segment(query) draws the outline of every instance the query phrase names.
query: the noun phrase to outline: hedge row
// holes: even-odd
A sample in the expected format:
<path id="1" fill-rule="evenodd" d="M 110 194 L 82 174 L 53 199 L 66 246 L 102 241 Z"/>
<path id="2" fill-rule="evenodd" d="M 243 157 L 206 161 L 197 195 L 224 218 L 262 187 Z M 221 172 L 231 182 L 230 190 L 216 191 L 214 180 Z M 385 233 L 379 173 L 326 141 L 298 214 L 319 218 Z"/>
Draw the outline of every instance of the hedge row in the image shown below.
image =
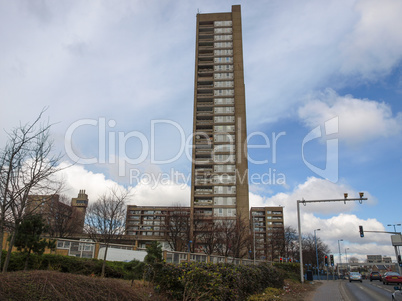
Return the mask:
<path id="1" fill-rule="evenodd" d="M 177 265 L 161 263 L 157 263 L 152 266 L 147 266 L 148 270 L 145 273 L 147 280 L 152 281 L 155 285 L 155 289 L 167 295 L 171 298 L 177 300 L 245 300 L 250 295 L 262 292 L 266 287 L 282 288 L 284 283 L 284 273 L 278 269 L 267 264 L 255 266 L 242 266 L 230 264 L 185 263 Z"/>
<path id="2" fill-rule="evenodd" d="M 87 275 L 94 275 L 98 276 L 101 274 L 102 260 L 94 259 L 77 258 L 75 257 L 50 254 L 45 254 L 41 255 L 31 254 L 29 264 L 29 270 L 51 270 L 74 274 Z M 106 262 L 106 268 L 105 275 L 106 277 L 127 279 L 142 279 L 145 265 L 143 262 L 135 261 L 128 262 Z M 19 271 L 24 269 L 25 259 L 24 254 L 17 252 L 11 254 L 8 271 Z M 2 263 L 4 263 L 6 252 L 2 251 Z"/>

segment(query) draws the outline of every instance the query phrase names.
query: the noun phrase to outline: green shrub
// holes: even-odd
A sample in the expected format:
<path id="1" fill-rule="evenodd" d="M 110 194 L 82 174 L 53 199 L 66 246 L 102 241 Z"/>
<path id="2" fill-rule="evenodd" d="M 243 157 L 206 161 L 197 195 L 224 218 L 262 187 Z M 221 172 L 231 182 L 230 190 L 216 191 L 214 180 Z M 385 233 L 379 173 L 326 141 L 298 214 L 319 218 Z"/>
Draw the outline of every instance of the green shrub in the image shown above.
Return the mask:
<path id="1" fill-rule="evenodd" d="M 88 276 L 92 275 L 101 276 L 102 260 L 80 258 L 68 256 L 49 254 L 38 255 L 36 254 L 32 254 L 29 263 L 29 269 L 34 270 L 46 270 L 59 271 L 65 273 L 79 274 Z M 120 278 L 129 280 L 134 279 L 142 279 L 144 263 L 135 260 L 131 262 L 106 262 L 105 276 L 111 278 Z M 25 260 L 23 254 L 15 252 L 11 254 L 9 267 L 8 271 L 19 271 L 24 269 Z M 3 258 L 5 258 L 5 250 L 2 253 Z"/>
<path id="2" fill-rule="evenodd" d="M 162 292 L 174 299 L 192 300 L 196 299 L 205 300 L 245 300 L 250 295 L 261 292 L 268 287 L 283 288 L 284 273 L 268 264 L 256 266 L 244 266 L 229 264 L 186 263 L 178 265 L 158 263 L 153 265 L 148 265 L 147 279 L 155 284 L 157 290 Z"/>
<path id="3" fill-rule="evenodd" d="M 274 263 L 274 265 L 277 269 L 282 270 L 285 274 L 285 278 L 293 279 L 294 280 L 299 280 L 300 267 L 299 263 Z"/>

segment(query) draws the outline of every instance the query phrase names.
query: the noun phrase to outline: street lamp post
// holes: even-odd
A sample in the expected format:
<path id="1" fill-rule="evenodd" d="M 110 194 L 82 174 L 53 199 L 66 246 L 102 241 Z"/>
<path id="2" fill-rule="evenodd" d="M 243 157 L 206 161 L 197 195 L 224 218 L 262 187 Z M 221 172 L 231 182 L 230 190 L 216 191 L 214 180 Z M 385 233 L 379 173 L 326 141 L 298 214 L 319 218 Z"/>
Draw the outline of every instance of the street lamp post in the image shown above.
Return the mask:
<path id="1" fill-rule="evenodd" d="M 363 200 L 367 200 L 367 198 L 363 198 L 364 194 L 365 193 L 361 192 L 359 194 L 360 198 L 354 198 L 348 199 L 348 195 L 346 192 L 344 195 L 344 199 L 339 199 L 317 200 L 297 200 L 297 209 L 298 225 L 299 247 L 299 251 L 300 275 L 300 279 L 301 283 L 304 283 L 303 259 L 302 252 L 302 237 L 301 228 L 300 207 L 300 203 L 301 203 L 305 206 L 309 203 L 331 202 L 344 202 L 346 205 L 346 202 L 353 201 L 357 201 L 361 204 Z"/>
<path id="2" fill-rule="evenodd" d="M 319 271 L 318 253 L 317 242 L 316 231 L 320 231 L 320 229 L 315 229 L 314 232 L 315 242 L 316 254 L 317 270 L 317 274 L 318 280 L 320 280 Z"/>
<path id="3" fill-rule="evenodd" d="M 341 256 L 342 256 L 340 246 L 340 241 L 343 241 L 343 239 L 341 239 L 339 240 L 338 241 L 339 257 L 340 261 L 338 265 L 338 278 L 340 275 L 340 265 L 342 261 Z"/>

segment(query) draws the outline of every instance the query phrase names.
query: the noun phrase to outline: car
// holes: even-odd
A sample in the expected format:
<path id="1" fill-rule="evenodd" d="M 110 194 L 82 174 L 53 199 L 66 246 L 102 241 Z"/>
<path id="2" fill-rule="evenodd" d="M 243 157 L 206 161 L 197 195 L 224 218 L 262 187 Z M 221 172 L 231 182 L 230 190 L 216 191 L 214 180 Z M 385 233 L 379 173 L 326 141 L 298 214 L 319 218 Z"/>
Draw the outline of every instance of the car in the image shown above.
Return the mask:
<path id="1" fill-rule="evenodd" d="M 350 272 L 349 277 L 349 282 L 356 281 L 358 281 L 362 282 L 362 275 L 358 272 Z"/>
<path id="2" fill-rule="evenodd" d="M 399 275 L 401 274 L 394 272 L 386 272 L 382 278 L 383 284 L 389 285 L 387 284 L 391 283 L 402 283 L 402 276 Z"/>
<path id="3" fill-rule="evenodd" d="M 370 281 L 377 280 L 382 281 L 382 277 L 380 273 L 378 272 L 371 272 L 370 277 Z"/>
<path id="4" fill-rule="evenodd" d="M 394 289 L 395 290 L 393 294 L 392 295 L 392 300 L 395 301 L 402 301 L 402 291 L 400 286 L 395 286 Z"/>

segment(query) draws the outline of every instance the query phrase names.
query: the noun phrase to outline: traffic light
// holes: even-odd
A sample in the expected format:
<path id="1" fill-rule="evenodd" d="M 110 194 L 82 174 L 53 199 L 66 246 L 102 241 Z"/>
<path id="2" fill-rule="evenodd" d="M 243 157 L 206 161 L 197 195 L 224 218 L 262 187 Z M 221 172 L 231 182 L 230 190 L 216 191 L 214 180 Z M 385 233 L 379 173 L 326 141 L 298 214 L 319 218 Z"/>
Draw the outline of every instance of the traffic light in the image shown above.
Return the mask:
<path id="1" fill-rule="evenodd" d="M 359 227 L 360 237 L 364 237 L 364 232 L 363 227 L 361 224 Z"/>
<path id="2" fill-rule="evenodd" d="M 402 260 L 401 255 L 398 255 L 398 263 L 401 264 L 402 264 Z"/>
<path id="3" fill-rule="evenodd" d="M 328 266 L 328 255 L 326 255 L 325 254 L 324 259 L 325 266 Z"/>
<path id="4" fill-rule="evenodd" d="M 330 258 L 331 266 L 334 266 L 334 259 L 333 255 L 330 255 Z"/>
<path id="5" fill-rule="evenodd" d="M 283 258 L 281 257 L 279 259 L 281 264 L 283 262 Z"/>

